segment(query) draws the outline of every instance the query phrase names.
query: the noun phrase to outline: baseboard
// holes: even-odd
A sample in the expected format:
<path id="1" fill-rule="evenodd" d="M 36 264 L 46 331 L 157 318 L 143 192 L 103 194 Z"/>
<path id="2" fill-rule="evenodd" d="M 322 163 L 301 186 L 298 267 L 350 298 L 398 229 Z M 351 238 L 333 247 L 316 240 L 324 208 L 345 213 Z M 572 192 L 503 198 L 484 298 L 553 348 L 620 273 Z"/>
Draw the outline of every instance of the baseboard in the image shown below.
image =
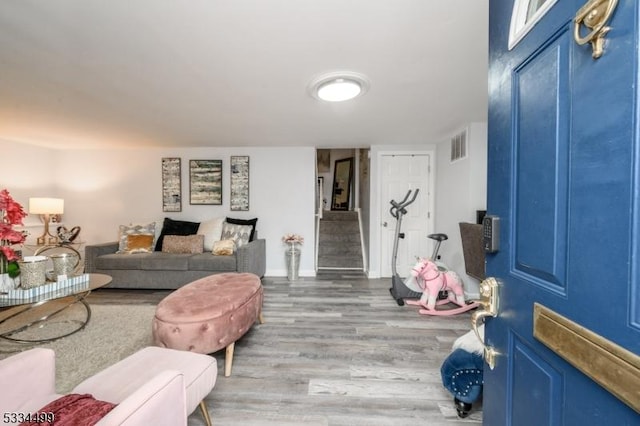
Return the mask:
<path id="1" fill-rule="evenodd" d="M 267 269 L 265 273 L 266 278 L 267 277 L 287 277 L 287 270 L 285 269 Z M 316 274 L 315 270 L 300 270 L 299 272 L 299 276 L 302 277 L 314 277 L 317 275 Z"/>
<path id="2" fill-rule="evenodd" d="M 350 271 L 363 271 L 363 268 L 343 267 L 319 267 L 316 269 L 321 270 L 326 270 L 331 271 L 331 270 Z"/>

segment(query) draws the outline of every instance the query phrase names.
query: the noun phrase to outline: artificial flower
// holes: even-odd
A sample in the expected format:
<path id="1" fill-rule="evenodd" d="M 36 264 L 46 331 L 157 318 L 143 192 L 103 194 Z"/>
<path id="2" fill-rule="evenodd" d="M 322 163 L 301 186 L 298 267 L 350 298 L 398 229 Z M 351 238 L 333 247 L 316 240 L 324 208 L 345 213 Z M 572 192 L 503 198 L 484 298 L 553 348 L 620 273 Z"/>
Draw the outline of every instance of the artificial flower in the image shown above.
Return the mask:
<path id="1" fill-rule="evenodd" d="M 19 258 L 17 254 L 11 246 L 15 244 L 23 244 L 26 238 L 26 233 L 14 230 L 12 226 L 19 225 L 23 225 L 22 221 L 27 215 L 21 205 L 14 200 L 6 189 L 0 190 L 0 261 L 4 273 L 5 265 L 10 277 L 15 278 L 19 273 L 19 268 L 17 262 Z"/>
<path id="2" fill-rule="evenodd" d="M 282 238 L 283 243 L 292 244 L 303 244 L 305 239 L 301 236 L 297 234 L 293 234 L 289 233 L 290 234 L 285 234 Z"/>

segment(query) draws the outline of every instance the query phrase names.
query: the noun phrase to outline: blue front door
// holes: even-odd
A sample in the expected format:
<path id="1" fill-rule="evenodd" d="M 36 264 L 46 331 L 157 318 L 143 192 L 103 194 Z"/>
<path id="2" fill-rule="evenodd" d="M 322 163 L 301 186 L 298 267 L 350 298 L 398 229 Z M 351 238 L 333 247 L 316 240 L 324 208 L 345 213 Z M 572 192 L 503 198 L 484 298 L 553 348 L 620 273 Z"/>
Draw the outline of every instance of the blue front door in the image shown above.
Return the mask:
<path id="1" fill-rule="evenodd" d="M 490 0 L 490 22 L 488 214 L 501 217 L 500 250 L 487 256 L 487 275 L 498 278 L 500 303 L 499 316 L 487 320 L 486 343 L 498 351 L 494 370 L 485 365 L 484 424 L 491 426 L 602 425 L 640 425 L 640 388 L 616 397 L 617 385 L 632 376 L 639 377 L 640 331 L 640 148 L 638 126 L 638 0 L 620 0 L 612 16 L 602 57 L 594 60 L 590 44 L 580 45 L 574 41 L 574 16 L 584 3 L 576 0 L 559 0 L 522 40 L 510 50 L 507 43 L 514 0 Z M 616 366 L 583 341 L 560 337 L 560 350 L 534 334 L 534 308 L 536 304 L 557 314 L 632 356 L 628 365 Z M 612 390 L 597 383 L 603 371 L 617 370 Z M 556 339 L 566 330 L 552 322 L 543 332 Z M 574 365 L 587 364 L 586 369 Z"/>

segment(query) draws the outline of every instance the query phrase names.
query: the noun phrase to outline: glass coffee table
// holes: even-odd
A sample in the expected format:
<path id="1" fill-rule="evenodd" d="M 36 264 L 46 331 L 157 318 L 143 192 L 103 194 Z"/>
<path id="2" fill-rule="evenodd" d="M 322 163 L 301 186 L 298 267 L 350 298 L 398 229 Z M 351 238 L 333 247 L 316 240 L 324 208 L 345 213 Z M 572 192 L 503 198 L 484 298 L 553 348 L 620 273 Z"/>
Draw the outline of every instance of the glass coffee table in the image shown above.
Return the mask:
<path id="1" fill-rule="evenodd" d="M 10 294 L 0 294 L 0 339 L 18 343 L 41 343 L 50 342 L 73 334 L 83 329 L 91 319 L 91 309 L 85 298 L 94 290 L 109 284 L 113 279 L 108 274 L 83 274 L 87 279 L 71 285 L 57 288 L 54 284 L 24 291 L 24 295 L 14 292 Z"/>

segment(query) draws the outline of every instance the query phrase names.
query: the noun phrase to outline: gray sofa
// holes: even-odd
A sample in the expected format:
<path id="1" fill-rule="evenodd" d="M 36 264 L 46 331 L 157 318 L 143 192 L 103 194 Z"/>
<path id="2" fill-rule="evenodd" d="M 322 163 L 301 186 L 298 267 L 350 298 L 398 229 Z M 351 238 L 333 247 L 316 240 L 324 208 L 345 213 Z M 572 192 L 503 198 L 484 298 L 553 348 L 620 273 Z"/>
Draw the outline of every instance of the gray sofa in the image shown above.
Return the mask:
<path id="1" fill-rule="evenodd" d="M 174 254 L 157 251 L 149 253 L 123 254 L 116 254 L 118 247 L 118 242 L 91 245 L 85 246 L 85 273 L 103 273 L 111 276 L 114 280 L 106 287 L 117 288 L 158 289 L 176 289 L 192 281 L 209 275 L 226 272 L 251 272 L 263 278 L 266 268 L 266 241 L 262 239 L 256 239 L 238 248 L 231 256 L 217 256 L 210 253 L 194 254 Z"/>

